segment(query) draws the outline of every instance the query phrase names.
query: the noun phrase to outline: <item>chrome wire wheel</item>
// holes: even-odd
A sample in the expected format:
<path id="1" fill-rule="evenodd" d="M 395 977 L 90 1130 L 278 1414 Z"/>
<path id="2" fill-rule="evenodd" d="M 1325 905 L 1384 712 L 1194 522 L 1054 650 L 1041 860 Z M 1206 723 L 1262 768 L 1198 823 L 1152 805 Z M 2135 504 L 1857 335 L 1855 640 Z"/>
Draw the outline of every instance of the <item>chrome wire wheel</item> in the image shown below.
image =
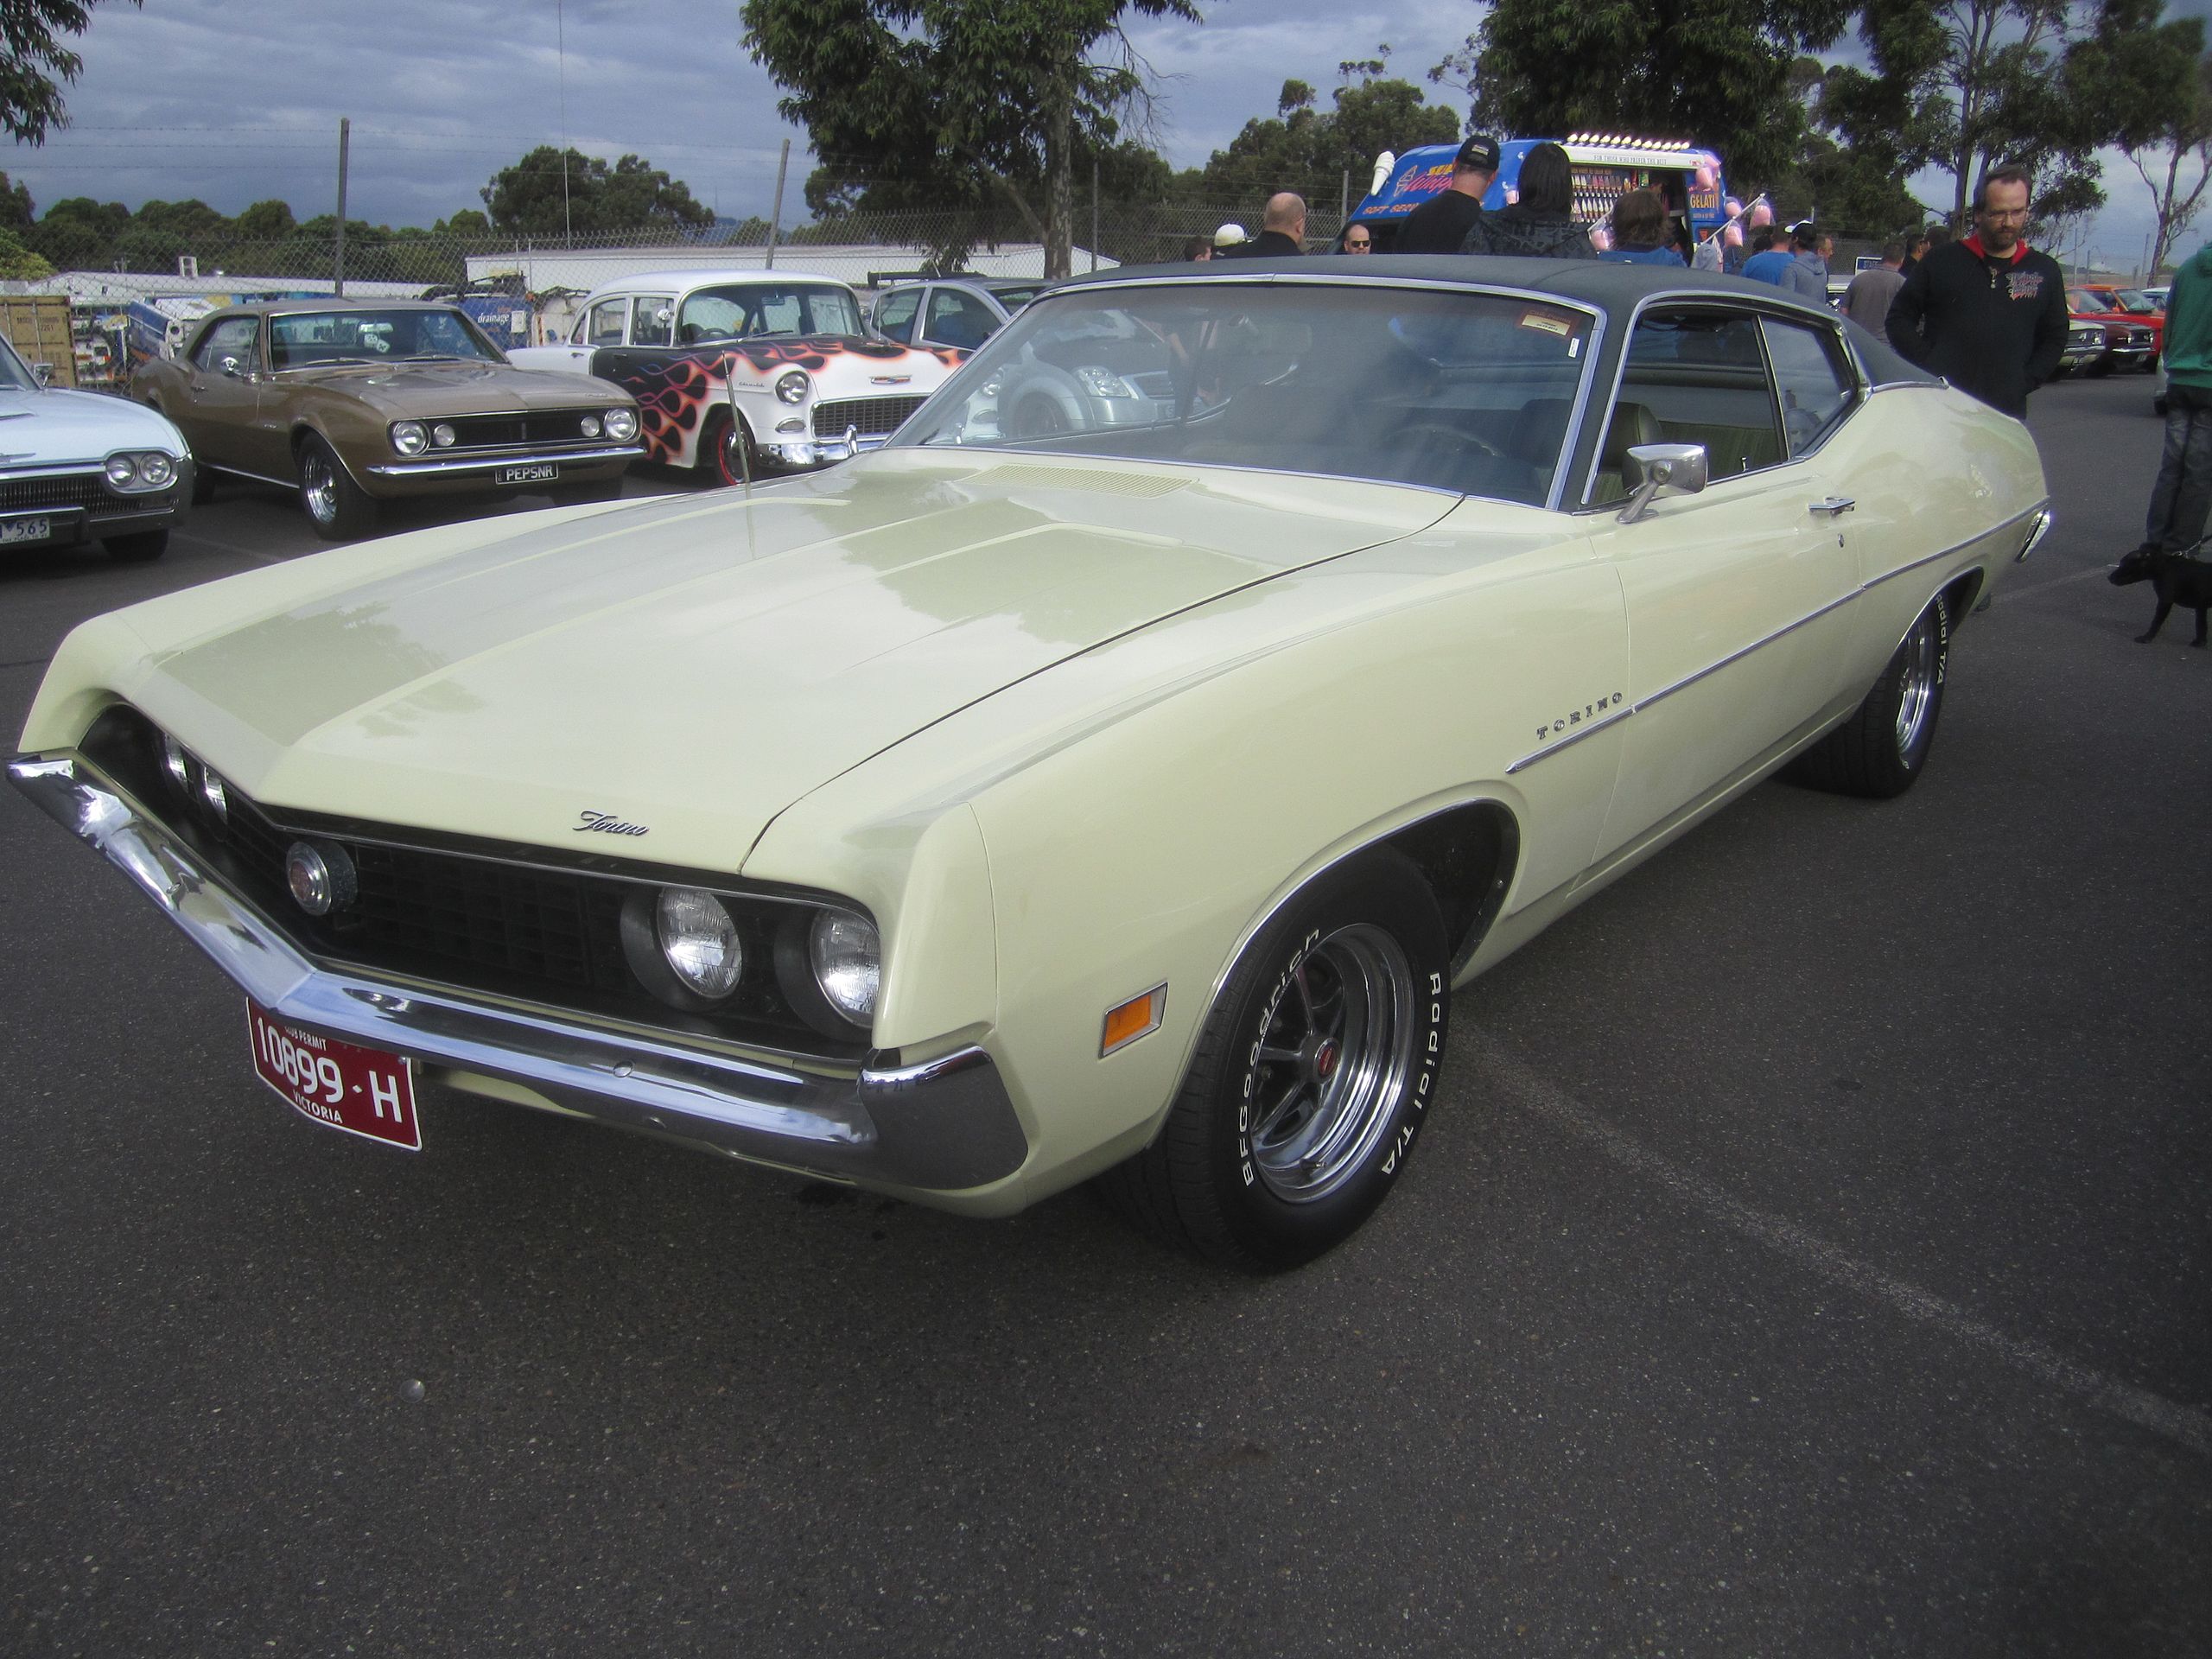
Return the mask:
<path id="1" fill-rule="evenodd" d="M 1939 626 L 1934 606 L 1919 617 L 1900 651 L 1895 736 L 1899 759 L 1910 762 L 1917 753 L 1929 730 L 1930 713 L 1940 682 L 1939 671 L 1940 654 Z"/>
<path id="2" fill-rule="evenodd" d="M 1363 1168 L 1397 1112 L 1415 1057 L 1414 986 L 1406 952 L 1390 933 L 1369 924 L 1355 924 L 1332 932 L 1304 954 L 1282 989 L 1255 1053 L 1250 1145 L 1254 1166 L 1265 1189 L 1287 1203 L 1308 1203 L 1327 1197 Z"/>
<path id="3" fill-rule="evenodd" d="M 337 480 L 327 451 L 317 444 L 308 443 L 301 459 L 302 495 L 309 513 L 318 524 L 327 526 L 335 523 L 338 516 Z"/>

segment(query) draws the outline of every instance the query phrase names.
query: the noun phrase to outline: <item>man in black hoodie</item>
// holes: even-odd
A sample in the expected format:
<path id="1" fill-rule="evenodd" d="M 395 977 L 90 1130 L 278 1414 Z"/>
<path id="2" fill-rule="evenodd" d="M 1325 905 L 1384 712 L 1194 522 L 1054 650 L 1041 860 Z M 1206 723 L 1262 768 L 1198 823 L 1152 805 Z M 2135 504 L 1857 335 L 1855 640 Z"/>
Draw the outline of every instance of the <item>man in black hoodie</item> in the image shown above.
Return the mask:
<path id="1" fill-rule="evenodd" d="M 1497 213 L 1484 213 L 1473 225 L 1461 247 L 1464 253 L 1593 259 L 1598 256 L 1589 238 L 1588 226 L 1572 218 L 1572 177 L 1567 153 L 1556 143 L 1546 142 L 1532 147 L 1523 156 L 1517 183 L 1517 199 Z"/>
<path id="2" fill-rule="evenodd" d="M 2054 258 L 2029 248 L 2022 238 L 2027 220 L 2030 186 L 2025 169 L 2005 166 L 1987 175 L 1976 194 L 1976 234 L 1929 251 L 1893 299 L 1887 318 L 1887 340 L 1901 355 L 2008 415 L 2024 419 L 2028 395 L 2055 372 L 2069 334 L 2063 273 Z"/>

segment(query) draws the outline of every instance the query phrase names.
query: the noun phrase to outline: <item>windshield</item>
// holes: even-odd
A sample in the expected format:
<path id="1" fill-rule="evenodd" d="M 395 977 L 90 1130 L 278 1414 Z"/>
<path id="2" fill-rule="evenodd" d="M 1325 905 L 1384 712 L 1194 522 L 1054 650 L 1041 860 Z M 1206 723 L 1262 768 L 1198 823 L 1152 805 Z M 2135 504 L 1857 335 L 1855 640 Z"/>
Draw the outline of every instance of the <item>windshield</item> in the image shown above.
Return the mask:
<path id="1" fill-rule="evenodd" d="M 1010 314 L 1026 306 L 1044 290 L 1046 283 L 1040 282 L 1034 283 L 992 283 L 988 289 Z"/>
<path id="2" fill-rule="evenodd" d="M 0 390 L 37 391 L 41 389 L 36 378 L 6 340 L 0 338 Z"/>
<path id="3" fill-rule="evenodd" d="M 318 365 L 439 359 L 504 362 L 504 357 L 461 313 L 450 310 L 351 310 L 278 315 L 270 318 L 271 367 L 280 371 Z"/>
<path id="4" fill-rule="evenodd" d="M 862 335 L 863 331 L 857 300 L 848 289 L 827 285 L 746 283 L 698 289 L 684 298 L 679 316 L 677 344 L 683 345 L 774 335 Z"/>
<path id="5" fill-rule="evenodd" d="M 2155 313 L 2157 307 L 2148 296 L 2139 291 L 2129 289 L 2117 291 L 2116 297 L 2120 308 L 2134 315 L 2145 315 Z"/>
<path id="6" fill-rule="evenodd" d="M 1255 467 L 1408 484 L 1539 505 L 1548 499 L 1576 388 L 1586 366 L 1592 317 L 1564 303 L 1483 293 L 1349 284 L 1257 284 L 1205 282 L 1078 289 L 1039 298 L 997 335 L 912 421 L 895 442 L 903 446 L 976 448 Z"/>

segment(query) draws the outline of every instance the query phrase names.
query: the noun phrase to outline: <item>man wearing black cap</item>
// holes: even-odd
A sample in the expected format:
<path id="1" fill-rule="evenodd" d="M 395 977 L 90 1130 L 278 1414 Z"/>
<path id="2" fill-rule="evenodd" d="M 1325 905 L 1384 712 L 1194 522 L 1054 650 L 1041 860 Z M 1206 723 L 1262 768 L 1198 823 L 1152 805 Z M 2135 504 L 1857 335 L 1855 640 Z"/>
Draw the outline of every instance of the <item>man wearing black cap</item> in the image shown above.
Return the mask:
<path id="1" fill-rule="evenodd" d="M 1402 224 L 1389 251 L 1395 253 L 1431 253 L 1458 252 L 1483 214 L 1481 201 L 1495 177 L 1500 163 L 1500 149 L 1496 139 L 1479 135 L 1467 138 L 1455 156 L 1450 185 L 1417 208 Z"/>

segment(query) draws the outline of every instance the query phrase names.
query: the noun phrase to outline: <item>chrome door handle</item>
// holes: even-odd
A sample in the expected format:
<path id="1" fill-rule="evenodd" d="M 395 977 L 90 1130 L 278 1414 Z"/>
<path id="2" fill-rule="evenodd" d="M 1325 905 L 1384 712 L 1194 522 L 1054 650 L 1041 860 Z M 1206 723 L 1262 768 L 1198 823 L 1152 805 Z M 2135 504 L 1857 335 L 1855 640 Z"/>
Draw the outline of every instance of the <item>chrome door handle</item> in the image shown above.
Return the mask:
<path id="1" fill-rule="evenodd" d="M 1855 501 L 1851 498 L 1831 496 L 1808 503 L 1808 511 L 1816 513 L 1839 515 L 1854 510 Z"/>

